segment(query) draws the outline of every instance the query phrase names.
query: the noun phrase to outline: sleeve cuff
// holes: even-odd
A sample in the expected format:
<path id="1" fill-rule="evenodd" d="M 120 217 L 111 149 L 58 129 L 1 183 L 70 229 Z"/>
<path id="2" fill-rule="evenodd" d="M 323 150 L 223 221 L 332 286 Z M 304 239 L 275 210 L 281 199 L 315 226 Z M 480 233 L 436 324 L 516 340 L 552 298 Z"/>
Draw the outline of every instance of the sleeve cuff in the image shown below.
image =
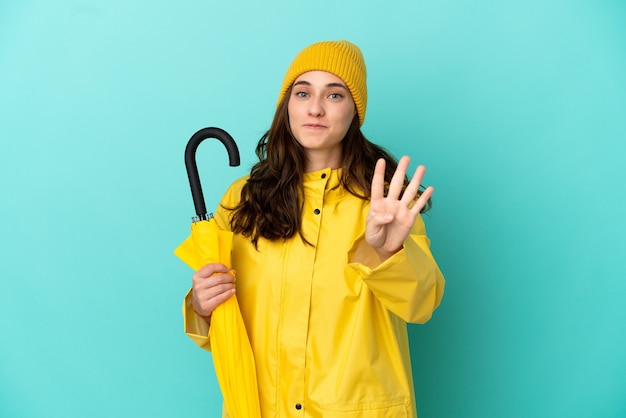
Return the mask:
<path id="1" fill-rule="evenodd" d="M 195 312 L 192 306 L 191 295 L 191 288 L 185 296 L 182 309 L 184 324 L 184 330 L 188 337 L 196 344 L 202 348 L 210 351 L 209 328 L 209 324 Z"/>

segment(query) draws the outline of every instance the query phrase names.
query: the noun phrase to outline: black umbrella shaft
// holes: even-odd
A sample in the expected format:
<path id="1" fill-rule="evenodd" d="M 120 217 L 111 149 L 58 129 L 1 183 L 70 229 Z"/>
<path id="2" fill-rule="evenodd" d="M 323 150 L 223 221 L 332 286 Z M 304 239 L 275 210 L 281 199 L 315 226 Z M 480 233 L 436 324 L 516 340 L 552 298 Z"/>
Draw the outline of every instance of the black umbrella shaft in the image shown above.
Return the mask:
<path id="1" fill-rule="evenodd" d="M 240 157 L 238 148 L 232 136 L 222 129 L 213 127 L 204 128 L 196 132 L 189 140 L 185 150 L 185 163 L 189 180 L 191 191 L 196 213 L 201 220 L 206 216 L 207 212 L 198 171 L 196 161 L 196 152 L 200 143 L 206 139 L 211 138 L 216 138 L 226 147 L 228 154 L 230 166 L 238 166 L 240 163 Z"/>

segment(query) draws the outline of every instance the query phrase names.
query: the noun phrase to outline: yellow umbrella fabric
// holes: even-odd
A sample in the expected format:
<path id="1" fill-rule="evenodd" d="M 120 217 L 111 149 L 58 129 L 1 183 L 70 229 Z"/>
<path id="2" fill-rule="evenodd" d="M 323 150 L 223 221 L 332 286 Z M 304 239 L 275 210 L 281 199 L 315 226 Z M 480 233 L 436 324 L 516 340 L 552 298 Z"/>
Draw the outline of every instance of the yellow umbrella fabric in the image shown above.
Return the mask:
<path id="1" fill-rule="evenodd" d="M 214 365 L 226 408 L 231 418 L 261 418 L 255 361 L 238 303 L 237 298 L 233 296 L 219 306 L 212 312 L 209 333 Z M 230 256 L 233 236 L 232 232 L 220 229 L 213 218 L 192 223 L 191 234 L 173 253 L 195 271 L 204 265 L 210 263 L 221 263 L 230 268 Z"/>

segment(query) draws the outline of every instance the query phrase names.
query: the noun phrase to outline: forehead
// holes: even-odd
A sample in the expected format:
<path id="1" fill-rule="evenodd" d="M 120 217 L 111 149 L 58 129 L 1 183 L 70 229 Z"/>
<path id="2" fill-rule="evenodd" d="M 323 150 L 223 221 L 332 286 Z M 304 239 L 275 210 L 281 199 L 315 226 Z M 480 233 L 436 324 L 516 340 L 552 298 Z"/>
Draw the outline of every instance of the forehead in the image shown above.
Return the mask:
<path id="1" fill-rule="evenodd" d="M 299 76 L 294 80 L 294 84 L 303 81 L 307 82 L 313 85 L 317 85 L 340 84 L 346 87 L 346 83 L 339 77 L 332 73 L 325 71 L 320 71 L 316 70 L 314 71 L 309 71 L 304 73 Z"/>

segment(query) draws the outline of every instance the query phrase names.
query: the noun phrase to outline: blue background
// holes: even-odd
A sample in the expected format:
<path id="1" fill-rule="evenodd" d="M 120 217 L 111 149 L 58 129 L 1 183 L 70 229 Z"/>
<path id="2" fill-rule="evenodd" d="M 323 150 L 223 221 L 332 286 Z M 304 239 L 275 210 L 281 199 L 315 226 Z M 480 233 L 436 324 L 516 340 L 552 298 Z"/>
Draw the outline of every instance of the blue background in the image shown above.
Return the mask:
<path id="1" fill-rule="evenodd" d="M 0 5 L 0 416 L 5 417 L 219 417 L 221 400 L 209 354 L 197 348 L 183 335 L 180 308 L 192 274 L 171 252 L 187 235 L 193 209 L 182 158 L 185 143 L 196 130 L 208 126 L 221 126 L 235 137 L 242 153 L 242 166 L 229 168 L 224 148 L 215 141 L 201 145 L 198 156 L 208 207 L 214 207 L 229 182 L 250 170 L 258 137 L 269 127 L 283 73 L 300 48 L 323 39 L 348 39 L 360 45 L 368 65 L 369 103 L 364 132 L 371 139 L 428 167 L 427 182 L 436 188 L 433 211 L 425 218 L 435 255 L 448 281 L 443 303 L 429 324 L 410 327 L 419 418 L 496 417 L 626 417 L 626 281 L 625 256 L 626 54 L 626 4 L 622 1 L 316 1 L 77 1 L 3 0 Z"/>

